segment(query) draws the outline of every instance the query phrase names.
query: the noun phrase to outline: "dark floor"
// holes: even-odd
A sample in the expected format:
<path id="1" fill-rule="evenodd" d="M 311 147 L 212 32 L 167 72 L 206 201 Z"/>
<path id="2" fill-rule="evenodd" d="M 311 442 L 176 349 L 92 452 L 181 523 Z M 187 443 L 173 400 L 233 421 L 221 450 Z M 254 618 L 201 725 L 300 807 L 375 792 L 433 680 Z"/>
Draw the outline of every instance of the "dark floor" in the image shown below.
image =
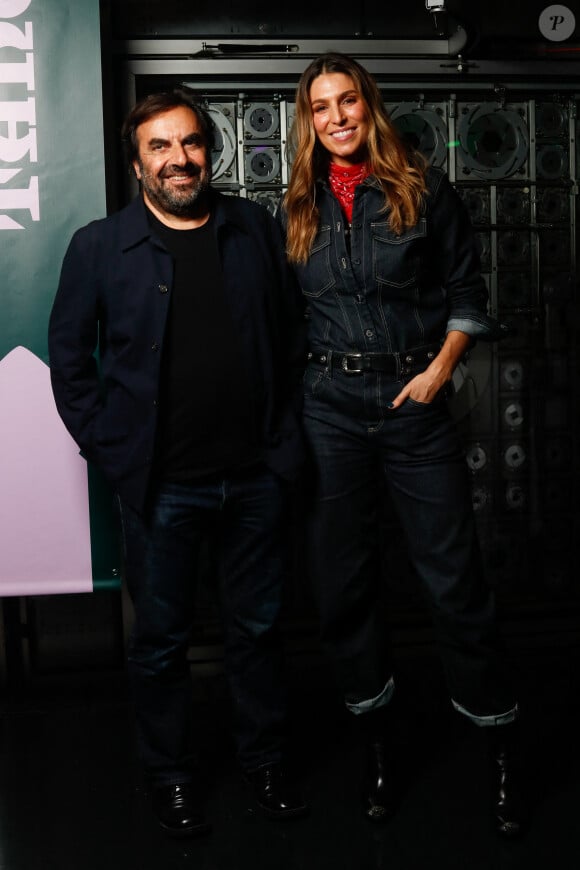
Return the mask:
<path id="1" fill-rule="evenodd" d="M 41 679 L 6 693 L 0 716 L 0 870 L 162 870 L 190 867 L 200 870 L 376 870 L 432 870 L 507 870 L 565 870 L 580 867 L 580 661 L 577 648 L 527 649 L 521 642 L 510 654 L 520 691 L 528 796 L 532 809 L 530 831 L 520 843 L 499 842 L 487 819 L 486 769 L 480 730 L 466 723 L 449 705 L 436 656 L 430 649 L 406 650 L 398 663 L 397 764 L 405 788 L 399 813 L 386 825 L 378 828 L 361 816 L 358 803 L 359 758 L 350 738 L 349 723 L 328 683 L 328 673 L 321 661 L 294 657 L 290 662 L 293 708 L 294 766 L 313 809 L 309 818 L 281 823 L 269 821 L 255 813 L 241 783 L 228 734 L 228 708 L 221 675 L 199 677 L 195 695 L 203 751 L 202 762 L 208 779 L 207 808 L 214 832 L 205 840 L 175 841 L 166 838 L 154 821 L 133 752 L 132 727 L 123 672 L 73 673 Z"/>

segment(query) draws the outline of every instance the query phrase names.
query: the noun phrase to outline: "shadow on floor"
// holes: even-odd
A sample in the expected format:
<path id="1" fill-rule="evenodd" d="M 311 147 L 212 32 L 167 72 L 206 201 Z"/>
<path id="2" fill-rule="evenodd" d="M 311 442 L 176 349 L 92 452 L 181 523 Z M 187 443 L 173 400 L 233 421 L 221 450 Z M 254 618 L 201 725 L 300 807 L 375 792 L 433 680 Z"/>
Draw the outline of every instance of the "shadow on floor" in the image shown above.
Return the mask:
<path id="1" fill-rule="evenodd" d="M 396 759 L 403 790 L 400 810 L 387 826 L 375 827 L 360 814 L 358 789 L 360 760 L 348 719 L 333 691 L 326 667 L 320 661 L 292 662 L 290 672 L 293 707 L 293 765 L 313 810 L 307 819 L 273 823 L 255 812 L 241 782 L 229 733 L 229 709 L 222 675 L 196 680 L 195 700 L 208 814 L 214 826 L 209 839 L 175 842 L 165 837 L 153 818 L 133 747 L 132 720 L 123 672 L 71 674 L 34 682 L 6 695 L 0 713 L 0 870 L 167 870 L 190 867 L 200 870 L 444 870 L 568 870 L 580 866 L 580 839 L 577 834 L 580 805 L 580 764 L 577 735 L 580 731 L 580 667 L 577 652 L 519 650 L 512 657 L 520 692 L 527 791 L 532 811 L 530 831 L 521 842 L 506 845 L 497 839 L 487 818 L 487 771 L 481 733 L 455 713 L 450 706 L 436 656 L 429 649 L 402 656 L 397 672 Z"/>

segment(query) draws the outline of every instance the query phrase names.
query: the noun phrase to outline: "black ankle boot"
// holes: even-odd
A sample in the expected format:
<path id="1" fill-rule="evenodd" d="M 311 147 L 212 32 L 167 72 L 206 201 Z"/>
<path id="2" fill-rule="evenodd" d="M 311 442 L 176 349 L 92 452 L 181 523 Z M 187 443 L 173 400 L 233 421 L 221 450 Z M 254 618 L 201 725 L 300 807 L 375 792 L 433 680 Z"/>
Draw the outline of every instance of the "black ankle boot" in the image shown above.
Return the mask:
<path id="1" fill-rule="evenodd" d="M 515 721 L 507 724 L 485 728 L 492 770 L 492 812 L 497 833 L 505 837 L 516 837 L 522 833 L 525 821 L 525 808 L 522 794 L 519 749 L 519 725 Z"/>
<path id="2" fill-rule="evenodd" d="M 295 818 L 300 818 L 309 814 L 309 807 L 300 794 L 281 763 L 271 763 L 263 766 L 254 771 L 245 773 L 244 778 L 246 782 L 253 790 L 255 802 L 267 817 L 281 820 Z"/>
<path id="3" fill-rule="evenodd" d="M 395 812 L 396 804 L 392 768 L 388 747 L 381 741 L 368 742 L 365 748 L 366 752 L 366 767 L 362 798 L 364 814 L 372 821 L 381 822 L 388 820 Z"/>
<path id="4" fill-rule="evenodd" d="M 390 713 L 386 713 L 386 707 L 360 715 L 356 717 L 365 754 L 362 799 L 364 815 L 374 822 L 386 822 L 395 812 L 397 804 L 396 791 L 393 773 L 390 718 Z"/>

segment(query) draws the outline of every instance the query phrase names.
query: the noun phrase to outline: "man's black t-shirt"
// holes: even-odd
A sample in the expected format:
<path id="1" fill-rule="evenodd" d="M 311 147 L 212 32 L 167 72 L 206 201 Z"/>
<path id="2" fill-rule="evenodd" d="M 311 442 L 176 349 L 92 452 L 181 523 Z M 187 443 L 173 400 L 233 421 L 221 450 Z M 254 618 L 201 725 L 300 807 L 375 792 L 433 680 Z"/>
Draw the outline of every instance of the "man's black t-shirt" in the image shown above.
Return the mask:
<path id="1" fill-rule="evenodd" d="M 258 455 L 258 437 L 253 396 L 247 376 L 247 368 L 225 296 L 217 243 L 210 219 L 204 226 L 189 230 L 170 229 L 149 212 L 150 226 L 172 255 L 174 266 L 174 278 L 165 336 L 158 403 L 159 410 L 155 471 L 157 480 L 182 482 L 233 469 L 253 461 Z"/>

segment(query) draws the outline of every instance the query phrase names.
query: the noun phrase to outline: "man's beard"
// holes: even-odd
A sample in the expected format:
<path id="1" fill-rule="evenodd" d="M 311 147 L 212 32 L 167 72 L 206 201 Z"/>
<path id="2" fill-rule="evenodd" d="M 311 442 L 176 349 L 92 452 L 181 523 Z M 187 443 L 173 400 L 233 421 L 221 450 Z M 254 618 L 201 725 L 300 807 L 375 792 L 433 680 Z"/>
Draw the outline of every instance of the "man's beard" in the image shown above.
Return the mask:
<path id="1" fill-rule="evenodd" d="M 197 164 L 189 163 L 183 167 L 166 169 L 161 177 L 146 172 L 140 161 L 141 184 L 150 201 L 164 212 L 180 217 L 190 216 L 194 211 L 196 206 L 203 197 L 210 187 L 211 175 L 207 169 L 200 168 Z M 191 184 L 183 188 L 177 188 L 170 185 L 164 184 L 164 177 L 174 175 L 181 176 L 185 174 L 191 176 Z"/>

